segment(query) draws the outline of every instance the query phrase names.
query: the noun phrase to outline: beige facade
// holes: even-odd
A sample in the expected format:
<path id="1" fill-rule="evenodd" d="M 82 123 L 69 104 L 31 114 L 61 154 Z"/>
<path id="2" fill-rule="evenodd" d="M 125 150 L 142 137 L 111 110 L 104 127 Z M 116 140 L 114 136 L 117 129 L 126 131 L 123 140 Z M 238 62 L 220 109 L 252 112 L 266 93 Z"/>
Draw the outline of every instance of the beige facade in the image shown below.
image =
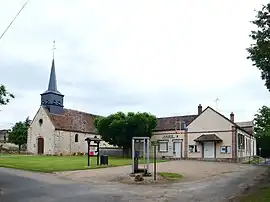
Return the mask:
<path id="1" fill-rule="evenodd" d="M 173 131 L 165 131 L 155 132 L 152 137 L 151 140 L 152 141 L 157 141 L 159 144 L 157 152 L 157 157 L 161 158 L 164 157 L 180 158 L 184 158 L 185 156 L 185 151 L 184 147 L 185 143 L 185 131 L 181 130 L 177 130 Z"/>
<path id="2" fill-rule="evenodd" d="M 188 126 L 188 147 L 193 146 L 191 145 L 196 145 L 200 148 L 199 152 L 195 152 L 188 151 L 188 158 L 205 158 L 204 153 L 205 152 L 204 147 L 204 142 L 195 142 L 194 140 L 198 138 L 203 135 L 210 135 L 214 134 L 222 140 L 221 142 L 214 142 L 214 158 L 226 158 L 224 159 L 232 158 L 232 128 L 233 124 L 229 121 L 225 119 L 217 113 L 210 108 L 208 108 L 199 116 Z M 226 146 L 228 151 L 224 152 L 221 151 L 221 148 L 225 148 Z"/>
<path id="3" fill-rule="evenodd" d="M 256 139 L 252 136 L 249 135 L 238 129 L 237 132 L 237 158 L 240 159 L 246 159 L 250 157 L 251 156 L 255 156 L 256 154 L 257 149 L 256 148 Z M 241 140 L 241 136 L 242 134 L 242 138 Z"/>
<path id="4" fill-rule="evenodd" d="M 27 144 L 27 148 L 28 152 L 35 154 L 61 154 L 59 153 L 66 154 L 70 154 L 79 152 L 80 153 L 87 153 L 87 145 L 85 141 L 86 137 L 94 138 L 95 136 L 100 139 L 100 136 L 95 134 L 77 132 L 71 131 L 60 130 L 56 130 L 46 111 L 43 107 L 40 107 L 36 115 L 32 121 L 28 131 Z M 112 147 L 104 141 L 101 141 L 100 146 L 103 147 Z M 44 145 L 40 145 L 39 139 L 42 139 Z M 95 147 L 90 147 L 90 150 L 95 150 Z M 42 150 L 40 147 L 43 147 Z"/>
<path id="5" fill-rule="evenodd" d="M 54 127 L 46 112 L 43 107 L 40 107 L 37 113 L 32 121 L 30 126 L 28 130 L 27 147 L 28 152 L 36 154 L 37 152 L 38 154 L 38 140 L 39 138 L 43 138 L 44 142 L 44 153 L 47 154 L 53 154 L 54 152 L 54 143 L 55 139 L 54 134 Z"/>
<path id="6" fill-rule="evenodd" d="M 234 161 L 246 159 L 255 155 L 256 155 L 256 139 L 249 133 L 244 130 L 234 123 L 234 116 L 235 115 L 231 114 L 231 120 L 225 117 L 216 111 L 209 107 L 202 111 L 187 127 L 187 131 L 182 130 L 179 135 L 174 131 L 155 132 L 151 140 L 155 140 L 168 141 L 169 145 L 172 145 L 174 139 L 176 139 L 177 134 L 181 140 L 182 138 L 182 144 L 181 151 L 183 155 L 180 157 L 191 159 L 211 159 L 229 161 Z M 158 151 L 158 156 L 174 157 L 174 149 L 168 147 L 167 151 Z M 209 140 L 200 140 L 200 138 L 206 138 L 213 137 L 217 139 Z"/>

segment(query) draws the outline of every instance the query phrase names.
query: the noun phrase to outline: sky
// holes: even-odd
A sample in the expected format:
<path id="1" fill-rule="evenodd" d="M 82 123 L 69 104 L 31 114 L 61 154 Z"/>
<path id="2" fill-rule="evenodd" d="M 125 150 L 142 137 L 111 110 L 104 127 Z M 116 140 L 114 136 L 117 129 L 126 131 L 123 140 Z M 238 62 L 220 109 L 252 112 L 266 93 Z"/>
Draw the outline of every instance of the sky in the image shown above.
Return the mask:
<path id="1" fill-rule="evenodd" d="M 202 104 L 203 108 L 210 106 L 228 117 L 230 112 L 234 112 L 236 121 L 243 121 L 252 120 L 254 115 L 261 106 L 266 105 L 270 102 L 270 95 L 261 79 L 259 70 L 247 58 L 247 53 L 246 49 L 252 42 L 249 37 L 250 31 L 254 28 L 250 21 L 254 19 L 256 13 L 253 9 L 260 9 L 262 4 L 268 3 L 268 0 L 243 0 L 239 1 L 231 0 L 224 1 L 220 0 L 169 0 L 138 0 L 134 1 L 116 0 L 91 1 L 87 0 L 30 0 L 25 8 L 0 41 L 0 83 L 4 84 L 17 97 L 6 106 L 1 106 L 0 117 L 0 128 L 10 128 L 15 122 L 24 120 L 28 116 L 32 119 L 40 106 L 40 94 L 47 90 L 52 58 L 53 41 L 56 40 L 55 60 L 58 88 L 61 93 L 65 95 L 64 102 L 65 108 L 75 109 L 105 116 L 118 111 L 149 112 L 159 117 L 181 115 L 196 114 L 198 104 Z M 2 33 L 25 2 L 25 0 L 0 0 L 0 34 Z M 218 97 L 219 103 L 214 102 Z"/>

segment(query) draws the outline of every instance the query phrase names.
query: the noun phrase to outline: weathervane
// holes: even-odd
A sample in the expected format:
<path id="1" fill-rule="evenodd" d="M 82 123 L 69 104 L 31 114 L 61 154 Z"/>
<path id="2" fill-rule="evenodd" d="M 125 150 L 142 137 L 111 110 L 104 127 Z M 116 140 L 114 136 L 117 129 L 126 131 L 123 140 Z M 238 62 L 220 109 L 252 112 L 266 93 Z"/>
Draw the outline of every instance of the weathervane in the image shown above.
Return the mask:
<path id="1" fill-rule="evenodd" d="M 215 98 L 216 106 L 216 110 L 218 110 L 218 102 L 220 101 L 218 97 L 216 100 Z"/>
<path id="2" fill-rule="evenodd" d="M 53 41 L 53 50 L 52 48 L 53 52 L 53 58 L 54 60 L 54 55 L 56 47 L 55 46 L 55 41 Z"/>

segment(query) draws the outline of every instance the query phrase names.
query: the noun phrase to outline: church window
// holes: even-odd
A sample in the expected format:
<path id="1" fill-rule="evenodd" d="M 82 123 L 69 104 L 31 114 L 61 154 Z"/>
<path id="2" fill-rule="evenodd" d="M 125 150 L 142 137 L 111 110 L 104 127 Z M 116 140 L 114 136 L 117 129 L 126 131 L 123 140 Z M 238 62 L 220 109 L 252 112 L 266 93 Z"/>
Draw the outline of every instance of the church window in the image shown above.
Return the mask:
<path id="1" fill-rule="evenodd" d="M 42 125 L 43 124 L 43 120 L 41 119 L 39 119 L 39 124 Z"/>
<path id="2" fill-rule="evenodd" d="M 78 134 L 75 134 L 75 142 L 78 142 Z"/>
<path id="3" fill-rule="evenodd" d="M 59 100 L 57 104 L 60 106 L 61 105 L 60 102 Z"/>

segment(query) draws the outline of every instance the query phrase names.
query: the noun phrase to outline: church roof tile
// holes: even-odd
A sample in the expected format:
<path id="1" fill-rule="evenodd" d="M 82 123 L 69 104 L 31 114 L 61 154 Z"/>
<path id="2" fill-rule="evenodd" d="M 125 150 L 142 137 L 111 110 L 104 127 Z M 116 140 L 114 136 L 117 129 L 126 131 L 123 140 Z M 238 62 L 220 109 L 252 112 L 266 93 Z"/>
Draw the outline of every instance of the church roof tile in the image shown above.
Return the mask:
<path id="1" fill-rule="evenodd" d="M 95 128 L 94 123 L 95 118 L 100 117 L 97 115 L 91 114 L 75 110 L 69 109 L 64 109 L 64 113 L 62 114 L 56 114 L 50 113 L 47 109 L 46 111 L 53 124 L 55 128 L 55 129 L 60 130 L 71 131 L 75 132 L 90 133 L 95 134 L 97 133 L 97 129 Z"/>

